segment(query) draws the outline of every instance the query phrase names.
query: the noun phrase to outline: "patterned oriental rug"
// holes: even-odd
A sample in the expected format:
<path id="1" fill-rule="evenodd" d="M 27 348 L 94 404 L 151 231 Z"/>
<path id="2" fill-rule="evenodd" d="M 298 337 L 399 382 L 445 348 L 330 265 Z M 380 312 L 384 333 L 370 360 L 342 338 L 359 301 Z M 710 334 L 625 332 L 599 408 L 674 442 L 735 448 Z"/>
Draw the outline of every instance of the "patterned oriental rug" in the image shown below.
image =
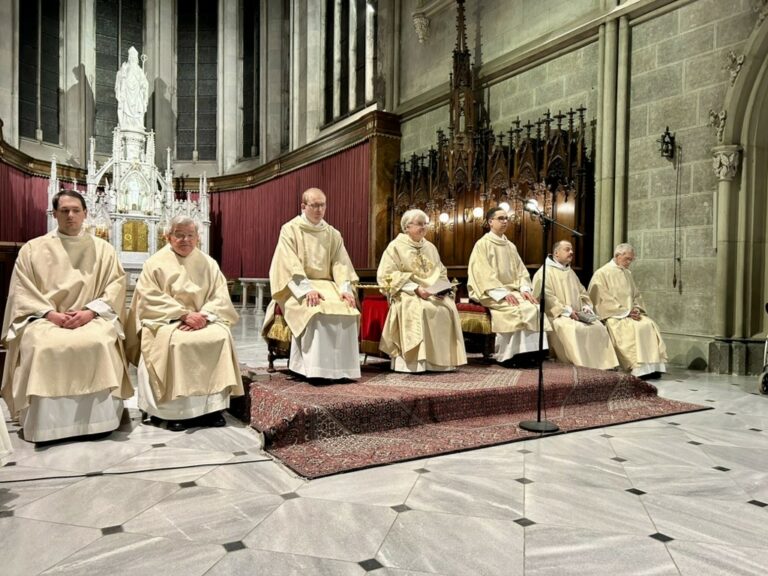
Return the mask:
<path id="1" fill-rule="evenodd" d="M 516 370 L 494 365 L 471 363 L 455 372 L 409 375 L 390 372 L 388 361 L 362 367 L 362 379 L 353 383 L 316 385 L 296 379 L 287 371 L 258 377 L 251 382 L 251 426 L 264 433 L 266 450 L 301 476 L 315 478 L 351 470 L 521 440 L 540 435 L 518 428 L 519 421 L 536 420 L 536 406 L 538 374 L 536 369 Z M 627 374 L 580 368 L 546 361 L 544 372 L 545 411 L 541 417 L 558 425 L 561 433 L 707 409 L 707 407 L 660 398 L 654 386 Z"/>

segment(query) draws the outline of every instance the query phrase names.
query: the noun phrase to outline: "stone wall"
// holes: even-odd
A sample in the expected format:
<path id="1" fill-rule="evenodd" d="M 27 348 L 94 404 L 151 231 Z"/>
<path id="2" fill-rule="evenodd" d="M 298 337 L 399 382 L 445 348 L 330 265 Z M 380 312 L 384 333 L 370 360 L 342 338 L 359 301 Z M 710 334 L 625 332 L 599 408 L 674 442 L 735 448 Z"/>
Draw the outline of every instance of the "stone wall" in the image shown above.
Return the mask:
<path id="1" fill-rule="evenodd" d="M 717 145 L 717 130 L 710 123 L 710 109 L 716 113 L 723 109 L 725 94 L 729 86 L 728 51 L 740 52 L 756 21 L 749 2 L 724 2 L 720 0 L 700 0 L 631 27 L 629 126 L 629 174 L 627 190 L 627 220 L 628 240 L 636 247 L 638 260 L 634 265 L 634 273 L 651 315 L 655 318 L 664 334 L 672 364 L 701 366 L 707 360 L 707 343 L 715 333 L 715 300 L 713 289 L 716 267 L 714 215 L 714 204 L 717 182 L 712 167 L 712 147 Z M 666 126 L 675 134 L 679 157 L 674 163 L 660 157 L 658 141 Z M 678 210 L 678 225 L 675 229 L 676 202 Z M 681 259 L 676 270 L 674 253 Z M 679 203 L 675 198 L 679 186 Z"/>
<path id="2" fill-rule="evenodd" d="M 601 97 L 614 104 L 618 117 L 616 133 L 601 134 L 622 166 L 614 170 L 621 179 L 614 184 L 612 175 L 600 182 L 604 193 L 614 196 L 626 189 L 625 203 L 610 203 L 614 212 L 598 213 L 600 218 L 617 224 L 614 230 L 626 230 L 626 237 L 611 238 L 613 242 L 628 241 L 636 246 L 638 259 L 633 268 L 651 316 L 656 319 L 667 342 L 671 364 L 697 368 L 707 368 L 709 344 L 716 336 L 716 192 L 719 186 L 712 166 L 712 148 L 718 145 L 717 129 L 710 116 L 724 110 L 726 94 L 731 85 L 730 54 L 742 55 L 758 20 L 752 0 L 693 0 L 665 4 L 646 14 L 629 7 L 612 45 L 607 25 L 595 24 L 593 39 L 585 42 L 581 26 L 607 3 L 581 1 L 562 11 L 564 3 L 552 0 L 496 2 L 478 0 L 467 4 L 468 39 L 473 58 L 480 64 L 480 79 L 489 70 L 496 78 L 486 82 L 485 99 L 493 128 L 505 131 L 517 116 L 524 121 L 537 118 L 548 109 L 554 112 L 586 104 L 588 117 L 603 125 Z M 402 157 L 425 151 L 436 142 L 435 129 L 448 125 L 448 102 L 435 95 L 443 85 L 446 90 L 454 39 L 455 10 L 445 10 L 431 19 L 431 38 L 421 45 L 414 41 L 412 30 L 402 36 L 400 101 L 406 111 L 425 94 L 432 107 L 420 114 L 407 113 L 403 124 Z M 601 74 L 601 54 L 613 54 L 620 63 L 627 44 L 629 69 L 618 73 L 618 79 L 626 78 L 628 96 L 625 105 L 604 77 L 613 73 L 608 65 Z M 658 139 L 668 125 L 682 151 L 675 163 L 660 157 Z M 515 24 L 527 11 L 536 11 L 538 18 L 517 29 Z M 567 45 L 551 50 L 546 45 L 558 33 Z M 540 34 L 542 49 L 537 57 L 535 35 Z M 627 127 L 624 136 L 617 131 L 625 118 Z M 610 8 L 605 6 L 603 16 L 611 23 Z M 403 26 L 411 14 L 404 8 Z"/>

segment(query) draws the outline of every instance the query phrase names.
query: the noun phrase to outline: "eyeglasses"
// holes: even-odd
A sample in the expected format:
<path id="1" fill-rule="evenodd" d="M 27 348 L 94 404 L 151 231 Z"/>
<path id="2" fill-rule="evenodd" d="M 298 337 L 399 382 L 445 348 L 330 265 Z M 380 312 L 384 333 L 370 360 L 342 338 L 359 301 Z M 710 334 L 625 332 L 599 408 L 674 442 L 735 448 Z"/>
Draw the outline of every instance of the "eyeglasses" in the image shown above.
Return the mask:
<path id="1" fill-rule="evenodd" d="M 197 238 L 197 234 L 186 234 L 175 232 L 172 235 L 174 239 L 182 241 L 187 240 L 193 240 Z"/>
<path id="2" fill-rule="evenodd" d="M 407 225 L 409 226 L 420 227 L 422 228 L 427 226 L 427 223 L 425 222 L 411 222 Z"/>
<path id="3" fill-rule="evenodd" d="M 501 217 L 497 217 L 491 218 L 502 222 L 505 222 L 509 220 L 510 219 L 506 216 L 499 216 Z"/>
<path id="4" fill-rule="evenodd" d="M 306 204 L 304 205 L 314 210 L 317 210 L 326 208 L 326 204 L 324 203 L 314 203 L 310 204 Z"/>

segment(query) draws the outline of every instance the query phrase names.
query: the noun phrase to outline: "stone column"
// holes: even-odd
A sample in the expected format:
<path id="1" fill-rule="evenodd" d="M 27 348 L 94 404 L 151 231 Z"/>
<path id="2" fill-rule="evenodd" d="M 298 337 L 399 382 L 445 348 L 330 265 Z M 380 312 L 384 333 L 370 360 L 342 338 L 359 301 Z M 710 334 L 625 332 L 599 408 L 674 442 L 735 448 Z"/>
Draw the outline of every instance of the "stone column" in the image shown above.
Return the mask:
<path id="1" fill-rule="evenodd" d="M 616 94 L 615 169 L 614 205 L 613 210 L 613 244 L 626 241 L 626 208 L 628 160 L 628 110 L 629 90 L 630 34 L 627 16 L 622 16 L 619 21 L 618 40 L 618 64 Z"/>
<path id="2" fill-rule="evenodd" d="M 281 152 L 281 142 L 282 124 L 285 119 L 282 114 L 282 98 L 291 98 L 291 110 L 298 110 L 295 100 L 300 92 L 301 83 L 292 75 L 290 94 L 282 94 L 283 59 L 290 56 L 282 53 L 283 19 L 282 3 L 265 1 L 262 4 L 262 38 L 261 42 L 262 50 L 261 62 L 263 82 L 261 86 L 261 150 L 260 155 L 264 163 L 278 157 Z M 293 67 L 303 56 L 301 47 L 297 45 L 304 33 L 301 5 L 301 0 L 295 0 L 290 17 L 290 28 L 293 41 Z M 295 116 L 292 123 L 297 124 Z"/>
<path id="3" fill-rule="evenodd" d="M 366 43 L 365 50 L 365 105 L 374 100 L 375 64 L 375 43 L 376 31 L 374 28 L 374 23 L 377 16 L 373 10 L 366 3 L 365 23 L 366 21 L 365 32 Z M 393 49 L 399 51 L 399 22 L 394 25 L 398 30 L 398 37 L 397 35 L 398 45 Z M 398 9 L 401 2 L 397 2 Z"/>
<path id="4" fill-rule="evenodd" d="M 615 104 L 617 84 L 617 47 L 618 23 L 614 20 L 605 24 L 604 45 L 603 82 L 600 88 L 602 93 L 601 134 L 601 147 L 600 174 L 598 182 L 600 193 L 600 205 L 596 207 L 596 220 L 599 224 L 599 229 L 596 229 L 595 256 L 597 262 L 603 263 L 611 257 L 614 241 L 614 196 L 615 192 L 616 120 L 616 109 Z"/>
<path id="5" fill-rule="evenodd" d="M 349 23 L 348 36 L 349 48 L 348 71 L 349 81 L 348 94 L 341 97 L 348 97 L 348 110 L 353 110 L 356 105 L 356 79 L 357 75 L 356 66 L 357 53 L 358 49 L 364 49 L 364 46 L 358 47 L 357 42 L 357 24 L 358 18 L 356 1 L 349 2 Z M 365 13 L 358 17 L 364 17 Z"/>
<path id="6" fill-rule="evenodd" d="M 340 39 L 334 34 L 333 43 L 333 85 L 333 118 L 340 116 L 341 106 L 341 94 L 339 88 L 341 81 L 341 46 Z M 334 22 L 334 31 L 341 31 L 341 18 L 342 8 L 341 4 L 343 0 L 337 0 L 334 4 L 334 12 L 333 16 Z"/>
<path id="7" fill-rule="evenodd" d="M 238 2 L 220 2 L 219 7 L 219 29 L 218 68 L 217 139 L 217 149 L 218 169 L 220 174 L 226 173 L 236 165 L 238 160 L 242 125 L 242 109 L 239 95 L 242 91 L 241 61 L 239 57 L 240 25 Z"/>
<path id="8" fill-rule="evenodd" d="M 177 111 L 176 96 L 176 48 L 175 39 L 176 21 L 174 3 L 161 0 L 146 0 L 145 9 L 145 52 L 148 57 L 145 69 L 150 86 L 151 93 L 147 112 L 146 127 L 155 131 L 155 166 L 166 166 L 166 149 L 170 148 L 175 154 L 176 122 Z"/>
<path id="9" fill-rule="evenodd" d="M 19 147 L 18 138 L 18 45 L 19 38 L 18 13 L 18 1 L 0 2 L 0 76 L 6 80 L 0 84 L 0 117 L 4 124 L 2 129 L 4 140 L 15 147 Z"/>
<path id="10" fill-rule="evenodd" d="M 738 169 L 741 147 L 737 145 L 722 145 L 713 148 L 713 169 L 718 180 L 717 201 L 716 246 L 717 253 L 715 294 L 714 299 L 717 303 L 716 336 L 722 338 L 743 335 L 733 333 L 733 324 L 729 322 L 736 308 L 736 300 L 743 297 L 734 291 L 734 277 L 736 273 L 733 255 L 735 228 L 732 223 L 735 205 L 739 199 L 733 195 L 736 188 L 733 183 Z"/>

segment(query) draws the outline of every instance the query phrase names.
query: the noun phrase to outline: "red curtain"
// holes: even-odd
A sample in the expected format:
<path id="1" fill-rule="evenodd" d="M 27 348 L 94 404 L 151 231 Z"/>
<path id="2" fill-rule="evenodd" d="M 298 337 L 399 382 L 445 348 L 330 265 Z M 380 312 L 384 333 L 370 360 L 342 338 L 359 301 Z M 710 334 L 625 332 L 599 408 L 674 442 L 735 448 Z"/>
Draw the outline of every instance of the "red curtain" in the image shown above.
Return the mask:
<path id="1" fill-rule="evenodd" d="M 4 162 L 0 162 L 0 241 L 11 242 L 24 242 L 46 232 L 47 191 L 49 179 L 43 177 L 31 176 Z"/>
<path id="2" fill-rule="evenodd" d="M 271 260 L 282 224 L 299 214 L 302 191 L 312 187 L 323 189 L 327 197 L 328 206 L 325 217 L 327 221 L 341 232 L 353 263 L 357 267 L 365 267 L 367 263 L 369 203 L 369 144 L 366 142 L 315 163 L 251 188 L 213 193 L 211 197 L 211 224 L 210 247 L 211 255 L 220 262 L 222 270 L 227 277 L 267 277 Z"/>

